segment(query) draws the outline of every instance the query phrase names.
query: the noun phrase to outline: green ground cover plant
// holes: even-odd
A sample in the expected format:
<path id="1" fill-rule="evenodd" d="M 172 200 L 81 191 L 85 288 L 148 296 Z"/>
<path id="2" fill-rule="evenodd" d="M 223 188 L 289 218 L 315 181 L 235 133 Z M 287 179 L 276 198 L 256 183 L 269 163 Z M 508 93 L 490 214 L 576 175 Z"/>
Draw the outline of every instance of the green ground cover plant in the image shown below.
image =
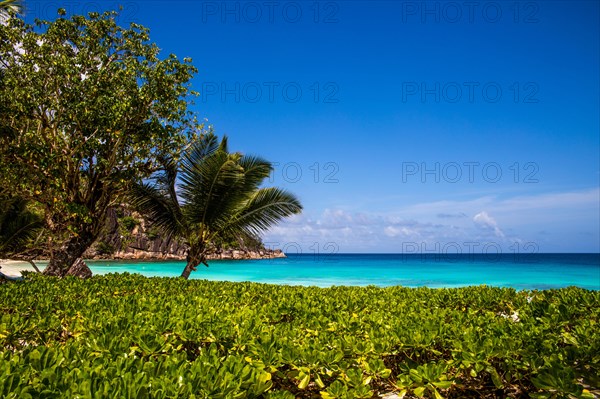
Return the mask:
<path id="1" fill-rule="evenodd" d="M 517 291 L 508 288 L 472 287 L 454 289 L 351 287 L 318 288 L 143 277 L 136 274 L 96 276 L 86 281 L 73 278 L 58 279 L 31 275 L 25 281 L 0 285 L 0 398 L 21 398 L 364 398 L 377 397 L 393 392 L 400 397 L 455 398 L 468 397 L 499 398 L 592 398 L 598 395 L 600 368 L 600 293 L 576 288 L 541 291 Z"/>

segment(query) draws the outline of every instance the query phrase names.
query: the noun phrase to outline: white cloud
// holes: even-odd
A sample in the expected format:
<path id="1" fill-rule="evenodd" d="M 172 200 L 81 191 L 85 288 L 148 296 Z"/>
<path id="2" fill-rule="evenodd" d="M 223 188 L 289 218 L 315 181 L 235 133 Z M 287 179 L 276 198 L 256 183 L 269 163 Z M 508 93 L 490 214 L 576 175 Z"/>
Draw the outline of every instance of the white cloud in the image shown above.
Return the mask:
<path id="1" fill-rule="evenodd" d="M 386 226 L 383 231 L 386 236 L 391 237 L 399 237 L 397 236 L 406 237 L 410 237 L 415 238 L 419 235 L 417 231 L 404 227 Z"/>
<path id="2" fill-rule="evenodd" d="M 301 215 L 293 217 L 273 228 L 265 236 L 265 242 L 278 243 L 280 247 L 288 243 L 298 243 L 306 254 L 311 252 L 315 242 L 322 246 L 332 242 L 339 246 L 340 252 L 402 252 L 402 246 L 406 243 L 418 243 L 432 249 L 438 244 L 476 242 L 482 245 L 492 242 L 501 246 L 508 252 L 514 243 L 536 242 L 540 244 L 540 251 L 554 251 L 560 248 L 589 248 L 592 252 L 598 245 L 594 240 L 598 234 L 584 240 L 578 232 L 597 231 L 600 222 L 599 209 L 600 189 L 582 191 L 533 195 L 508 198 L 482 197 L 461 201 L 443 201 L 415 204 L 399 208 L 394 212 L 379 213 L 371 212 L 353 212 L 342 209 L 326 209 L 319 213 L 307 211 Z M 548 230 L 557 237 L 537 234 L 541 230 Z M 570 236 L 562 234 L 565 227 L 569 228 Z M 565 241 L 565 237 L 571 237 L 569 242 Z"/>
<path id="3" fill-rule="evenodd" d="M 473 216 L 473 221 L 478 228 L 489 231 L 493 231 L 496 236 L 502 238 L 506 236 L 499 227 L 495 219 L 490 216 L 487 212 L 483 211 Z"/>

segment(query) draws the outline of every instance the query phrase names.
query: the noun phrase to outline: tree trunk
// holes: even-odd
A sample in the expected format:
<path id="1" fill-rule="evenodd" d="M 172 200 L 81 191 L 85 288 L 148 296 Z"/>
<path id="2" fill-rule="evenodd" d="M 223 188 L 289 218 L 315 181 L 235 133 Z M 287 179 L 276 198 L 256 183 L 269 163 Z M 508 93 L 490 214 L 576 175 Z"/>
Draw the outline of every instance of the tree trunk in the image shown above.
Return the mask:
<path id="1" fill-rule="evenodd" d="M 189 277 L 192 271 L 196 271 L 198 265 L 203 264 L 207 266 L 206 261 L 206 257 L 202 251 L 195 251 L 192 249 L 190 249 L 186 258 L 187 263 L 181 275 L 181 277 L 185 279 L 189 279 Z"/>
<path id="2" fill-rule="evenodd" d="M 78 277 L 84 279 L 91 278 L 93 274 L 83 259 L 78 258 L 75 262 L 69 269 L 66 275 L 69 276 L 73 276 Z"/>
<path id="3" fill-rule="evenodd" d="M 60 249 L 53 252 L 50 261 L 43 273 L 44 275 L 53 276 L 64 277 L 77 259 L 81 257 L 88 248 L 94 242 L 95 238 L 92 234 L 84 232 L 79 235 L 80 236 L 70 238 Z"/>
<path id="4" fill-rule="evenodd" d="M 37 273 L 41 273 L 41 272 L 37 266 L 32 259 L 26 261 L 29 263 L 30 263 Z"/>
<path id="5" fill-rule="evenodd" d="M 181 277 L 185 279 L 189 279 L 189 277 L 192 271 L 195 271 L 196 269 L 197 264 L 195 265 L 194 266 L 194 262 L 190 262 L 189 259 L 181 275 Z"/>

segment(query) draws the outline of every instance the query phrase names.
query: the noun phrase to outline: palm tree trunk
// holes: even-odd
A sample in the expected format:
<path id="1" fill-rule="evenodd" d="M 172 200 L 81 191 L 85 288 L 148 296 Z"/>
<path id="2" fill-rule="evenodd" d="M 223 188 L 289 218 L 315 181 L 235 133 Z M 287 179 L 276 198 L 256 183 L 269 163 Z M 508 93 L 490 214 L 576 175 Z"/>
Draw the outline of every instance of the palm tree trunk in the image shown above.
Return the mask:
<path id="1" fill-rule="evenodd" d="M 194 265 L 193 262 L 188 261 L 181 275 L 181 277 L 185 279 L 189 279 L 189 277 L 192 271 L 195 271 L 197 265 Z"/>
<path id="2" fill-rule="evenodd" d="M 27 260 L 28 263 L 30 263 L 37 273 L 41 273 L 41 272 L 37 266 L 32 259 Z"/>
<path id="3" fill-rule="evenodd" d="M 206 262 L 206 257 L 202 251 L 197 251 L 190 249 L 186 258 L 187 263 L 181 275 L 181 277 L 185 279 L 189 279 L 189 277 L 192 271 L 196 271 L 198 265 L 203 264 L 207 265 Z"/>

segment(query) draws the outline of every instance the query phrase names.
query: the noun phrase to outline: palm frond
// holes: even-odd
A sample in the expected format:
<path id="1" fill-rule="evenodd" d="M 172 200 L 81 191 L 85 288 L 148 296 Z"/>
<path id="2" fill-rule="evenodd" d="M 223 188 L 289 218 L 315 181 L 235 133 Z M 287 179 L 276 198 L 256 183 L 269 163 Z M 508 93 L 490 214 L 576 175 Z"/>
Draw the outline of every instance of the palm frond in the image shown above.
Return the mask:
<path id="1" fill-rule="evenodd" d="M 272 170 L 271 164 L 267 161 L 259 157 L 253 156 L 241 156 L 237 162 L 240 167 L 243 178 L 236 181 L 220 193 L 218 202 L 211 204 L 210 217 L 206 219 L 212 230 L 218 230 L 218 226 L 222 226 L 226 224 L 237 215 L 241 206 L 249 201 L 256 192 L 263 181 L 268 177 Z"/>
<path id="2" fill-rule="evenodd" d="M 10 256 L 26 250 L 28 244 L 35 239 L 43 226 L 43 222 L 41 217 L 27 209 L 27 201 L 16 197 L 2 197 L 0 201 L 0 256 Z"/>
<path id="3" fill-rule="evenodd" d="M 159 164 L 162 165 L 162 169 L 157 174 L 155 179 L 157 184 L 163 187 L 168 187 L 175 186 L 177 177 L 177 162 L 172 156 L 168 155 L 162 155 L 158 157 Z"/>
<path id="4" fill-rule="evenodd" d="M 263 158 L 255 156 L 245 155 L 240 159 L 239 164 L 243 168 L 244 178 L 244 191 L 256 190 L 265 179 L 268 178 L 273 170 L 272 164 Z"/>
<path id="5" fill-rule="evenodd" d="M 183 167 L 180 176 L 181 182 L 180 189 L 182 198 L 185 204 L 184 211 L 190 223 L 205 226 L 212 224 L 213 220 L 223 214 L 227 213 L 233 208 L 231 204 L 239 202 L 243 194 L 239 189 L 240 184 L 243 180 L 243 169 L 238 162 L 239 157 L 235 154 L 229 154 L 219 149 L 213 153 L 195 161 L 188 155 L 184 156 L 188 165 Z"/>
<path id="6" fill-rule="evenodd" d="M 200 138 L 192 144 L 185 153 L 181 160 L 181 167 L 182 171 L 189 170 L 193 170 L 195 166 L 207 157 L 215 153 L 219 149 L 220 145 L 217 137 L 212 133 L 208 133 Z"/>
<path id="7" fill-rule="evenodd" d="M 229 152 L 228 147 L 228 137 L 225 135 L 224 135 L 219 145 L 219 151 L 222 151 L 227 153 Z"/>
<path id="8" fill-rule="evenodd" d="M 256 236 L 272 227 L 283 219 L 289 216 L 300 213 L 302 209 L 299 199 L 293 194 L 281 189 L 275 188 L 264 188 L 256 191 L 237 211 L 228 221 L 219 226 L 213 233 L 216 237 L 221 234 L 236 234 L 236 232 L 242 232 L 251 235 Z"/>
<path id="9" fill-rule="evenodd" d="M 174 199 L 158 186 L 148 183 L 138 183 L 133 185 L 130 191 L 129 196 L 131 204 L 136 210 L 146 216 L 149 222 L 166 233 L 178 236 L 185 233 L 186 224 L 184 220 L 181 216 L 176 198 Z"/>
<path id="10" fill-rule="evenodd" d="M 178 219 L 181 219 L 181 211 L 177 195 L 176 187 L 178 172 L 178 166 L 176 161 L 172 156 L 166 155 L 162 155 L 159 160 L 163 167 L 161 171 L 155 176 L 155 187 L 165 196 L 169 197 L 169 202 L 172 206 L 175 213 Z"/>

